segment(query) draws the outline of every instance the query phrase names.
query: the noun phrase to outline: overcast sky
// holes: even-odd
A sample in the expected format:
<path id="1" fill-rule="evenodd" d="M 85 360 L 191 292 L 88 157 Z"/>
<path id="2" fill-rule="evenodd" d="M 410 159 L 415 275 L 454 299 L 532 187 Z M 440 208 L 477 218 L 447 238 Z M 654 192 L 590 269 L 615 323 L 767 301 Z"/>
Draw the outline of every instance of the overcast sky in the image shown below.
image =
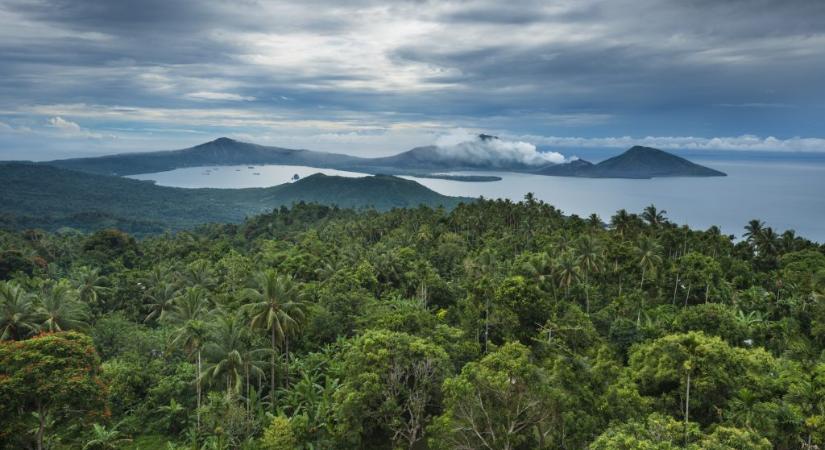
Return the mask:
<path id="1" fill-rule="evenodd" d="M 622 147 L 638 142 L 669 148 L 810 151 L 825 151 L 825 0 L 705 0 L 417 1 L 305 0 L 298 2 L 171 0 L 0 0 L 0 159 L 40 159 L 104 153 L 182 148 L 223 136 L 259 143 L 370 155 L 394 153 L 432 142 L 456 129 L 489 132 L 538 144 L 543 148 Z"/>

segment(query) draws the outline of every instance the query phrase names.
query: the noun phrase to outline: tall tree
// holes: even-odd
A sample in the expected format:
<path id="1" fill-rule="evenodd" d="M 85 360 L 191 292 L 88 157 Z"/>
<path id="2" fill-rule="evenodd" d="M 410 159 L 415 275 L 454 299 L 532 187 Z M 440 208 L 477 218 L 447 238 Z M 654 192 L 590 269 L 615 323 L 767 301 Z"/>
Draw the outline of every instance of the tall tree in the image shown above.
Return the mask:
<path id="1" fill-rule="evenodd" d="M 91 268 L 86 265 L 76 269 L 72 274 L 72 283 L 78 294 L 79 300 L 86 305 L 90 307 L 98 307 L 99 299 L 99 295 L 107 290 L 106 285 L 108 281 L 106 277 L 102 276 L 98 268 Z"/>
<path id="2" fill-rule="evenodd" d="M 637 244 L 636 252 L 637 256 L 637 262 L 642 271 L 640 285 L 640 289 L 643 289 L 646 273 L 655 272 L 658 267 L 662 264 L 662 258 L 661 254 L 662 248 L 658 241 L 654 238 L 650 236 L 642 236 Z"/>
<path id="3" fill-rule="evenodd" d="M 24 338 L 37 330 L 36 314 L 35 307 L 32 296 L 14 282 L 4 282 L 0 281 L 0 340 L 15 340 Z"/>
<path id="4" fill-rule="evenodd" d="M 634 228 L 634 224 L 638 222 L 638 217 L 634 214 L 630 214 L 626 209 L 619 209 L 616 214 L 612 216 L 610 226 L 623 238 Z"/>
<path id="5" fill-rule="evenodd" d="M 0 417 L 4 418 L 0 427 L 0 436 L 16 435 L 21 437 L 26 435 L 27 420 L 33 416 L 36 420 L 34 431 L 35 448 L 42 450 L 51 419 L 62 425 L 97 416 L 102 417 L 105 412 L 105 387 L 98 377 L 100 362 L 91 339 L 87 336 L 74 332 L 66 332 L 43 335 L 17 342 L 0 342 Z M 22 446 L 12 448 L 28 448 L 27 444 Z"/>
<path id="6" fill-rule="evenodd" d="M 202 403 L 202 351 L 208 337 L 208 328 L 206 320 L 212 313 L 211 304 L 205 290 L 197 288 L 187 288 L 175 301 L 167 320 L 175 326 L 170 343 L 172 347 L 181 348 L 191 357 L 196 356 L 196 375 L 195 379 L 197 408 L 197 425 L 200 429 L 200 411 Z"/>
<path id="7" fill-rule="evenodd" d="M 64 279 L 45 289 L 39 297 L 37 304 L 37 314 L 41 329 L 50 332 L 66 331 L 86 328 L 88 316 L 86 305 L 79 302 L 77 292 L 73 289 L 68 281 Z"/>
<path id="8" fill-rule="evenodd" d="M 149 322 L 153 320 L 162 321 L 166 316 L 175 306 L 175 301 L 178 297 L 179 291 L 171 284 L 163 282 L 159 285 L 149 290 L 146 295 L 149 302 L 146 306 L 150 310 L 143 322 Z"/>
<path id="9" fill-rule="evenodd" d="M 603 261 L 603 252 L 601 242 L 591 234 L 585 234 L 576 241 L 575 250 L 579 267 L 584 276 L 586 304 L 585 310 L 588 315 L 590 313 L 589 278 L 590 274 L 600 272 Z"/>
<path id="10" fill-rule="evenodd" d="M 238 317 L 228 312 L 222 312 L 219 316 L 212 337 L 204 348 L 204 353 L 209 363 L 202 375 L 214 381 L 224 382 L 227 395 L 237 395 L 241 390 L 247 369 L 245 356 L 249 345 L 246 329 Z"/>
<path id="11" fill-rule="evenodd" d="M 580 269 L 576 259 L 572 253 L 568 251 L 564 251 L 559 257 L 556 262 L 556 269 L 555 271 L 558 278 L 559 287 L 563 287 L 565 290 L 565 296 L 569 298 L 569 292 L 571 285 L 578 281 L 579 277 Z"/>
<path id="12" fill-rule="evenodd" d="M 755 247 L 758 238 L 761 234 L 765 226 L 764 222 L 756 219 L 752 219 L 745 227 L 746 232 L 743 235 L 748 243 Z"/>
<path id="13" fill-rule="evenodd" d="M 447 353 L 440 347 L 424 339 L 407 334 L 380 330 L 371 330 L 353 341 L 346 350 L 342 359 L 342 386 L 335 394 L 341 438 L 360 448 L 373 448 L 390 439 L 395 447 L 412 449 L 421 438 L 431 415 L 437 406 L 440 387 L 448 368 L 449 360 Z"/>
<path id="14" fill-rule="evenodd" d="M 530 350 L 518 343 L 509 343 L 484 357 L 481 361 L 468 363 L 457 376 L 446 380 L 444 384 L 445 406 L 443 414 L 434 420 L 430 430 L 433 437 L 429 440 L 430 448 L 470 450 L 474 449 L 507 450 L 519 448 L 548 448 L 541 444 L 546 433 L 554 428 L 552 421 L 558 413 L 553 406 L 550 395 L 548 374 L 530 361 Z"/>
<path id="15" fill-rule="evenodd" d="M 658 210 L 655 206 L 651 204 L 645 208 L 641 215 L 642 219 L 646 221 L 651 227 L 657 228 L 666 223 L 667 219 L 665 215 L 668 212 L 664 210 Z"/>
<path id="16" fill-rule="evenodd" d="M 267 330 L 270 336 L 271 351 L 270 384 L 270 394 L 274 399 L 275 389 L 275 377 L 276 365 L 275 352 L 280 344 L 284 344 L 284 352 L 286 359 L 286 367 L 285 382 L 288 387 L 289 379 L 289 352 L 288 343 L 289 335 L 296 332 L 304 316 L 303 295 L 299 285 L 289 276 L 279 274 L 273 270 L 267 270 L 256 274 L 254 278 L 255 287 L 244 290 L 244 295 L 251 303 L 244 305 L 244 311 L 249 315 L 251 327 Z M 274 400 L 271 405 L 274 409 Z"/>

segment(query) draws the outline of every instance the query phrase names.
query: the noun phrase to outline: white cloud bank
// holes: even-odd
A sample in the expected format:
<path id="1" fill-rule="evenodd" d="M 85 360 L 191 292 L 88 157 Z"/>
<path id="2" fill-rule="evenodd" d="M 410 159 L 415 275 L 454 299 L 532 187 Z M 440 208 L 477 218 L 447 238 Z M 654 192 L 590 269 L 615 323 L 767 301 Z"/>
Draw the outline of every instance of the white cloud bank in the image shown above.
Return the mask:
<path id="1" fill-rule="evenodd" d="M 514 163 L 539 166 L 551 163 L 558 164 L 566 162 L 565 156 L 556 152 L 539 152 L 534 144 L 527 142 L 493 138 L 482 139 L 479 135 L 470 132 L 464 129 L 456 129 L 447 134 L 441 136 L 437 139 L 435 144 L 440 153 L 446 158 L 475 163 L 480 162 L 487 162 L 495 166 L 507 166 Z"/>
<path id="2" fill-rule="evenodd" d="M 66 120 L 59 116 L 49 118 L 48 122 L 49 126 L 58 130 L 62 132 L 71 133 L 80 133 L 81 129 L 80 125 L 72 121 Z"/>
<path id="3" fill-rule="evenodd" d="M 82 127 L 78 123 L 65 119 L 60 116 L 55 116 L 48 119 L 46 125 L 47 127 L 57 131 L 60 135 L 72 138 L 105 139 L 116 139 L 116 136 L 109 134 L 103 134 L 91 131 Z"/>
<path id="4" fill-rule="evenodd" d="M 772 136 L 762 137 L 751 135 L 706 138 L 687 136 L 650 136 L 637 138 L 629 136 L 599 138 L 522 135 L 510 137 L 529 141 L 541 145 L 568 148 L 626 148 L 636 145 L 640 145 L 664 149 L 707 150 L 766 151 L 809 152 L 825 152 L 825 138 L 810 138 L 796 137 L 785 139 L 780 139 Z"/>
<path id="5" fill-rule="evenodd" d="M 222 92 L 200 91 L 196 92 L 187 93 L 185 97 L 196 100 L 217 101 L 253 101 L 257 98 L 250 96 L 242 96 L 237 94 Z"/>

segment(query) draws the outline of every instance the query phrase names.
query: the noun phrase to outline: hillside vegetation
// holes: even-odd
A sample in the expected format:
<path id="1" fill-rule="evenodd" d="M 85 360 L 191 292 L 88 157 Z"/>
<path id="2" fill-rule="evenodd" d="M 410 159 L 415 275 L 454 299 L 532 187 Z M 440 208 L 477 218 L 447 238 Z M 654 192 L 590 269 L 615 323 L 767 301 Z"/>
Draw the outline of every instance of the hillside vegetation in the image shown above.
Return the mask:
<path id="1" fill-rule="evenodd" d="M 139 234 L 156 233 L 192 228 L 205 223 L 237 223 L 247 217 L 299 202 L 311 202 L 348 208 L 372 208 L 383 210 L 399 207 L 414 207 L 420 205 L 453 207 L 461 201 L 472 200 L 443 196 L 413 181 L 389 176 L 374 176 L 359 178 L 349 178 L 316 174 L 295 182 L 267 188 L 229 189 L 188 189 L 157 186 L 151 182 L 77 172 L 49 166 L 24 163 L 0 163 L 0 227 L 16 229 L 37 228 L 52 230 L 67 227 L 88 231 L 112 227 Z"/>
<path id="2" fill-rule="evenodd" d="M 523 202 L 481 200 L 448 210 L 423 207 L 384 212 L 347 210 L 309 204 L 279 209 L 236 224 L 216 225 L 138 240 L 115 229 L 90 234 L 0 231 L 0 448 L 215 449 L 618 449 L 811 450 L 825 446 L 825 248 L 788 232 L 780 234 L 756 220 L 746 225 L 746 238 L 737 244 L 714 228 L 702 231 L 676 226 L 652 205 L 639 215 L 622 210 L 609 219 L 569 217 L 528 195 Z"/>

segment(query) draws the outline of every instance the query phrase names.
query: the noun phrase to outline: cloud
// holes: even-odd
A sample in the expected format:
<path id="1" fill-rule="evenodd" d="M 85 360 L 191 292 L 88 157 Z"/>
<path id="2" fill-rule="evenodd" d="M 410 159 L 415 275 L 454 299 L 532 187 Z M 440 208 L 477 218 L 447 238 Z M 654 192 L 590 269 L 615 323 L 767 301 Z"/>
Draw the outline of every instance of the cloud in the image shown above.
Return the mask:
<path id="1" fill-rule="evenodd" d="M 61 135 L 67 137 L 76 137 L 94 139 L 115 139 L 118 137 L 111 134 L 97 133 L 81 127 L 78 123 L 64 119 L 59 116 L 54 116 L 47 120 L 47 127 L 57 131 Z"/>
<path id="2" fill-rule="evenodd" d="M 510 166 L 514 163 L 535 166 L 564 163 L 566 159 L 562 154 L 555 152 L 539 152 L 533 144 L 527 142 L 506 140 L 487 135 L 476 135 L 464 129 L 456 129 L 439 137 L 436 141 L 435 146 L 440 155 L 445 159 L 455 160 L 474 164 L 482 162 L 502 167 Z"/>
<path id="3" fill-rule="evenodd" d="M 387 152 L 456 127 L 481 128 L 515 136 L 616 136 L 731 136 L 724 145 L 736 145 L 740 136 L 773 136 L 783 142 L 741 143 L 741 147 L 816 147 L 808 140 L 823 136 L 820 122 L 825 97 L 820 74 L 825 71 L 825 2 L 814 0 L 563 0 L 557 1 L 525 0 L 505 7 L 497 0 L 453 1 L 307 0 L 303 2 L 244 2 L 244 8 L 221 0 L 149 0 L 139 3 L 129 0 L 7 0 L 0 3 L 0 118 L 10 124 L 40 124 L 54 117 L 79 119 L 89 133 L 107 133 L 98 124 L 113 128 L 184 128 L 206 133 L 289 136 L 357 153 L 367 144 L 375 152 L 381 144 Z M 389 138 L 340 134 L 408 126 L 422 131 L 395 146 Z M 179 138 L 156 132 L 153 148 L 180 143 Z M 93 110 L 77 113 L 54 105 L 94 105 Z M 691 145 L 722 145 L 701 137 Z"/>
<path id="4" fill-rule="evenodd" d="M 221 92 L 216 92 L 200 91 L 198 92 L 193 92 L 186 94 L 186 97 L 198 100 L 221 101 L 253 101 L 257 98 L 250 96 L 242 96 L 237 94 Z"/>
<path id="5" fill-rule="evenodd" d="M 707 150 L 771 151 L 806 152 L 825 152 L 825 138 L 805 138 L 797 137 L 782 139 L 770 136 L 766 137 L 761 137 L 753 135 L 745 135 L 729 137 L 713 137 L 709 138 L 686 136 L 651 136 L 635 138 L 630 136 L 593 138 L 585 137 L 564 137 L 524 135 L 518 137 L 541 145 L 565 148 L 628 148 L 635 145 L 640 145 L 664 149 Z"/>
<path id="6" fill-rule="evenodd" d="M 48 125 L 62 132 L 73 134 L 77 134 L 81 132 L 81 128 L 80 125 L 74 122 L 63 119 L 62 117 L 57 116 L 49 119 L 48 121 Z"/>

